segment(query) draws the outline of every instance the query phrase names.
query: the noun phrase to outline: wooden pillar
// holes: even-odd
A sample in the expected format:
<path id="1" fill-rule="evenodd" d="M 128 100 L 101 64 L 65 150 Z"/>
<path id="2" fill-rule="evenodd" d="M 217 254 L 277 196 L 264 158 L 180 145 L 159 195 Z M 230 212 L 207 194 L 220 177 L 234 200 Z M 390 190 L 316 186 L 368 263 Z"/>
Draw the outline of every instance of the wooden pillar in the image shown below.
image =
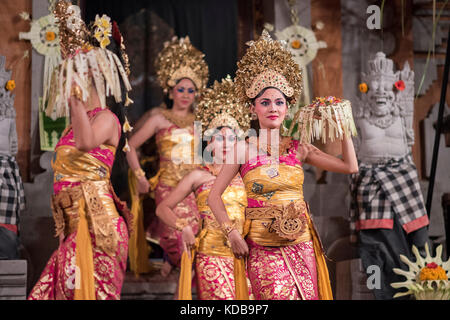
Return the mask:
<path id="1" fill-rule="evenodd" d="M 424 138 L 423 127 L 423 122 L 430 112 L 433 106 L 440 101 L 444 69 L 444 65 L 439 65 L 437 68 L 437 78 L 431 85 L 425 93 L 415 100 L 414 124 L 415 142 L 412 151 L 419 175 L 420 179 L 428 179 L 430 172 L 426 171 Z M 424 9 L 432 10 L 432 4 L 430 0 L 428 3 L 420 3 L 413 6 L 409 4 L 411 0 L 406 2 L 411 6 L 411 20 L 415 10 Z M 440 53 L 436 52 L 434 56 L 431 57 L 431 60 L 436 59 L 445 60 L 445 53 Z M 419 57 L 425 59 L 427 56 L 427 52 L 413 52 L 413 56 Z M 447 86 L 446 104 L 450 107 L 450 86 Z M 437 2 L 436 10 L 439 11 L 444 4 L 441 2 Z M 448 38 L 441 43 L 441 47 L 446 48 Z M 449 18 L 441 15 L 441 21 L 449 20 Z M 442 31 L 446 34 L 448 30 L 446 26 Z M 445 26 L 441 23 L 438 23 L 438 28 Z M 429 68 L 433 68 L 433 64 L 431 62 Z"/>
<path id="2" fill-rule="evenodd" d="M 313 94 L 312 98 L 326 96 L 335 96 L 343 99 L 342 41 L 341 30 L 341 7 L 340 0 L 331 1 L 323 0 L 311 0 L 311 25 L 317 39 L 327 43 L 327 48 L 318 50 L 316 58 L 312 61 L 313 79 Z M 324 145 L 318 140 L 314 144 L 320 149 L 329 154 L 336 156 L 342 154 L 340 141 L 330 142 Z M 321 31 L 313 27 L 319 22 L 323 22 L 324 27 Z"/>
<path id="3" fill-rule="evenodd" d="M 20 170 L 22 178 L 25 182 L 29 180 L 30 153 L 31 145 L 30 129 L 31 125 L 31 47 L 30 41 L 23 41 L 18 38 L 19 32 L 28 32 L 30 28 L 30 21 L 25 21 L 18 15 L 23 12 L 28 12 L 31 16 L 32 0 L 8 0 L 2 2 L 0 6 L 0 54 L 6 57 L 6 70 L 12 70 L 12 77 L 16 83 L 16 87 L 13 93 L 15 95 L 16 123 L 18 139 L 18 153 L 16 157 Z M 27 50 L 30 57 L 22 59 L 23 55 Z"/>
<path id="4" fill-rule="evenodd" d="M 341 9 L 340 0 L 331 1 L 323 0 L 311 0 L 311 26 L 315 26 L 318 21 L 324 22 L 324 27 L 321 31 L 313 28 L 317 39 L 327 42 L 327 48 L 318 50 L 317 57 L 312 61 L 313 79 L 313 98 L 321 96 L 331 96 L 342 97 L 343 93 L 342 64 L 342 48 L 341 25 Z"/>

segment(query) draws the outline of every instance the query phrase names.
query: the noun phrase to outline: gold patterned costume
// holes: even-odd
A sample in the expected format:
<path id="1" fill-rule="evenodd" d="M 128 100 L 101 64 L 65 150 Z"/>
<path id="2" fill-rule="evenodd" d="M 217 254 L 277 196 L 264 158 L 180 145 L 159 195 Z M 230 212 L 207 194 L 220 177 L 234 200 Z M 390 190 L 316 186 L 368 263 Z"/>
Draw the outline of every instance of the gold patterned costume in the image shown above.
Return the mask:
<path id="1" fill-rule="evenodd" d="M 197 205 L 201 218 L 199 230 L 196 240 L 195 248 L 192 252 L 191 258 L 195 260 L 195 269 L 197 281 L 197 295 L 202 300 L 232 300 L 236 299 L 235 276 L 235 259 L 228 240 L 207 203 L 209 194 L 215 179 L 213 179 L 198 187 L 195 193 Z M 242 110 L 246 108 L 238 102 L 234 94 L 234 81 L 228 76 L 220 82 L 216 81 L 212 87 L 207 89 L 197 109 L 196 117 L 202 124 L 203 133 L 210 137 L 218 133 L 218 128 L 227 127 L 233 130 L 236 135 L 240 136 L 243 131 L 249 128 L 250 120 L 249 115 Z M 222 197 L 228 216 L 238 231 L 242 233 L 245 217 L 245 208 L 247 204 L 245 189 L 241 178 L 238 173 L 232 180 L 224 192 Z M 180 280 L 179 299 L 191 299 L 190 272 L 193 260 L 189 261 L 184 252 Z M 217 175 L 209 164 L 202 167 L 213 175 Z M 246 275 L 242 273 L 243 281 L 247 281 Z M 252 294 L 247 289 L 246 295 Z"/>
<path id="2" fill-rule="evenodd" d="M 119 299 L 126 269 L 129 231 L 123 218 L 119 215 L 119 211 L 123 213 L 129 227 L 131 227 L 131 217 L 125 203 L 120 201 L 115 194 L 110 181 L 110 177 L 116 151 L 116 147 L 102 144 L 87 152 L 77 150 L 73 129 L 69 125 L 56 147 L 56 159 L 53 164 L 54 178 L 54 193 L 51 204 L 56 227 L 56 235 L 60 237 L 60 245 L 51 257 L 38 282 L 30 293 L 29 299 L 57 299 L 72 300 Z M 88 104 L 91 92 L 95 89 L 98 99 L 99 107 L 87 112 L 89 121 L 93 120 L 99 112 L 111 113 L 117 123 L 119 139 L 122 128 L 118 118 L 107 109 L 106 98 L 112 95 L 117 103 L 123 102 L 121 85 L 123 84 L 127 93 L 132 89 L 128 79 L 129 69 L 128 58 L 124 50 L 123 40 L 116 25 L 111 25 L 110 18 L 105 15 L 101 17 L 97 16 L 90 31 L 81 17 L 80 8 L 67 1 L 59 0 L 55 6 L 54 14 L 59 27 L 60 46 L 63 60 L 53 74 L 49 97 L 45 104 L 47 115 L 66 116 L 70 115 L 69 102 L 73 97 L 83 103 L 86 109 L 93 108 Z M 115 40 L 120 47 L 122 60 L 114 53 L 106 48 L 113 29 L 116 33 Z M 131 101 L 126 93 L 125 106 L 129 105 Z"/>
<path id="3" fill-rule="evenodd" d="M 174 124 L 170 127 L 159 131 L 156 135 L 157 146 L 160 159 L 159 172 L 149 180 L 151 188 L 155 195 L 156 206 L 164 199 L 185 175 L 196 167 L 193 160 L 193 125 L 194 117 L 191 113 L 185 118 L 181 119 L 173 114 L 170 110 L 164 108 L 161 112 L 167 120 Z M 200 95 L 206 87 L 208 81 L 209 71 L 208 66 L 204 60 L 204 54 L 191 44 L 189 37 L 179 38 L 175 37 L 165 43 L 155 62 L 155 66 L 159 83 L 165 94 L 183 78 L 191 79 Z M 137 193 L 136 186 L 136 177 L 129 174 L 130 192 L 132 196 L 132 213 L 137 219 L 137 233 L 133 236 L 130 251 L 130 259 L 132 263 L 132 270 L 137 274 L 148 271 L 148 251 L 146 247 L 143 223 L 143 215 L 142 200 Z M 168 227 L 156 220 L 151 223 L 149 234 L 151 238 L 159 242 L 171 264 L 176 266 L 180 264 L 181 252 L 180 233 Z M 193 193 L 174 209 L 180 218 L 184 217 L 191 221 L 195 229 L 198 218 L 198 214 Z"/>
<path id="4" fill-rule="evenodd" d="M 234 256 L 227 239 L 207 204 L 207 200 L 214 180 L 201 185 L 196 191 L 196 196 L 197 204 L 201 217 L 201 222 L 200 231 L 196 240 L 196 252 L 195 269 L 197 281 L 197 293 L 200 300 L 235 300 L 234 272 Z M 247 204 L 247 199 L 243 183 L 239 173 L 229 185 L 222 196 L 230 220 L 234 223 L 238 230 L 242 233 L 245 217 L 245 208 Z"/>
<path id="5" fill-rule="evenodd" d="M 311 220 L 307 205 L 303 198 L 303 172 L 301 164 L 297 157 L 298 141 L 283 137 L 279 146 L 280 155 L 272 155 L 270 150 L 251 158 L 239 169 L 245 184 L 248 200 L 244 231 L 249 247 L 249 257 L 247 263 L 247 269 L 253 292 L 256 300 L 291 300 L 332 299 L 331 289 L 328 272 L 320 242 Z M 236 94 L 243 104 L 250 106 L 256 97 L 267 88 L 277 88 L 286 98 L 287 105 L 295 103 L 301 92 L 301 73 L 290 52 L 286 50 L 280 42 L 273 40 L 265 29 L 258 41 L 250 41 L 248 51 L 239 62 L 236 74 Z M 250 140 L 250 149 L 254 146 L 257 151 L 266 143 L 258 138 L 257 141 Z M 236 283 L 236 287 L 241 287 L 241 284 Z"/>
<path id="6" fill-rule="evenodd" d="M 31 292 L 29 298 L 41 300 L 56 299 L 68 300 L 77 299 L 85 300 L 98 299 L 120 299 L 121 289 L 126 269 L 128 233 L 125 221 L 131 225 L 131 218 L 125 204 L 119 200 L 115 194 L 110 182 L 110 175 L 116 150 L 113 146 L 102 145 L 88 152 L 82 152 L 76 149 L 73 131 L 69 131 L 59 142 L 56 148 L 56 159 L 53 164 L 54 176 L 54 194 L 52 198 L 52 207 L 56 228 L 56 235 L 64 235 L 65 239 L 50 259 L 40 279 Z M 87 113 L 90 118 L 102 110 L 99 108 Z M 126 215 L 124 220 L 119 214 L 118 208 Z"/>

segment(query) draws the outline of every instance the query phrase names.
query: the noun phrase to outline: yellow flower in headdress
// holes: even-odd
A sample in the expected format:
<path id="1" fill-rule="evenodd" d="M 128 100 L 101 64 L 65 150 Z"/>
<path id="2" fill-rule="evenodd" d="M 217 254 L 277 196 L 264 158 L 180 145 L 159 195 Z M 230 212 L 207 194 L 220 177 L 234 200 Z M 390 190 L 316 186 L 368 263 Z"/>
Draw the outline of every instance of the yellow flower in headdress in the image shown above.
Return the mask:
<path id="1" fill-rule="evenodd" d="M 110 39 L 108 38 L 103 38 L 100 43 L 101 48 L 103 48 L 103 49 L 107 47 L 110 43 Z"/>
<path id="2" fill-rule="evenodd" d="M 112 25 L 110 21 L 110 16 L 109 18 L 106 14 L 99 18 L 99 15 L 96 15 L 96 18 L 94 23 L 95 31 L 94 36 L 96 40 L 100 43 L 100 47 L 104 49 L 105 48 L 110 44 L 109 36 L 110 37 L 112 33 Z"/>
<path id="3" fill-rule="evenodd" d="M 14 80 L 9 80 L 6 84 L 5 88 L 6 88 L 7 91 L 11 91 L 15 89 L 16 85 Z"/>
<path id="4" fill-rule="evenodd" d="M 104 14 L 102 17 L 99 17 L 99 15 L 96 15 L 94 26 L 95 26 L 101 29 L 111 30 L 112 28 L 112 26 L 110 22 L 111 18 Z"/>

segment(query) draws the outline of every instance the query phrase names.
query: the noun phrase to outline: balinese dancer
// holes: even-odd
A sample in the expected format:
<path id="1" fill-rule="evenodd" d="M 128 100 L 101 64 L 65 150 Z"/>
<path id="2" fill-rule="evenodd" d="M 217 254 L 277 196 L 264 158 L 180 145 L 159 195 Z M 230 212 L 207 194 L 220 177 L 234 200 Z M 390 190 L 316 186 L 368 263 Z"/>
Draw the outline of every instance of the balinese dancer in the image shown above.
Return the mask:
<path id="1" fill-rule="evenodd" d="M 206 202 L 211 188 L 226 159 L 226 155 L 233 151 L 235 143 L 239 137 L 243 137 L 243 133 L 249 129 L 250 118 L 248 113 L 235 97 L 233 88 L 234 84 L 232 78 L 225 78 L 220 83 L 216 81 L 213 87 L 207 90 L 198 106 L 196 113 L 196 120 L 201 122 L 204 135 L 209 140 L 208 145 L 205 149 L 204 155 L 212 155 L 212 161 L 204 158 L 204 165 L 185 176 L 176 187 L 159 205 L 156 212 L 163 222 L 169 226 L 182 232 L 184 250 L 188 252 L 191 259 L 195 261 L 195 270 L 198 298 L 202 300 L 235 300 L 234 271 L 234 255 L 225 236 Z M 225 203 L 228 217 L 235 224 L 237 229 L 242 232 L 245 219 L 245 209 L 247 205 L 247 200 L 244 184 L 238 172 L 224 192 L 222 198 Z M 197 239 L 187 219 L 178 218 L 173 210 L 177 204 L 194 191 L 201 221 Z M 191 276 L 182 277 L 186 272 L 190 273 L 192 266 L 188 263 L 182 265 L 180 281 L 185 283 L 180 283 L 179 299 L 187 299 L 191 298 Z"/>
<path id="2" fill-rule="evenodd" d="M 122 101 L 121 78 L 127 92 L 131 90 L 127 75 L 128 66 L 125 52 L 121 51 L 124 65 L 118 56 L 106 48 L 112 29 L 109 17 L 97 17 L 91 34 L 79 15 L 79 8 L 65 1 L 59 1 L 56 6 L 55 13 L 60 29 L 61 52 L 64 60 L 53 76 L 53 90 L 46 112 L 50 113 L 55 112 L 60 116 L 67 116 L 70 112 L 71 123 L 62 136 L 55 149 L 56 155 L 53 165 L 54 175 L 54 194 L 52 198 L 52 209 L 56 227 L 56 234 L 60 240 L 60 245 L 51 257 L 40 278 L 30 294 L 29 299 L 88 300 L 100 300 L 119 299 L 126 270 L 129 217 L 129 212 L 125 204 L 119 200 L 115 194 L 110 181 L 110 175 L 121 133 L 121 126 L 119 120 L 106 106 L 106 96 L 113 94 L 117 103 Z M 130 101 L 127 96 L 126 106 Z"/>
<path id="3" fill-rule="evenodd" d="M 164 48 L 159 55 L 156 62 L 157 75 L 161 86 L 172 102 L 171 108 L 163 108 L 149 117 L 140 129 L 136 131 L 129 141 L 130 151 L 127 155 L 127 161 L 137 180 L 137 189 L 139 193 L 144 194 L 148 193 L 150 188 L 154 190 L 156 206 L 160 203 L 173 189 L 184 176 L 198 166 L 194 162 L 194 116 L 193 111 L 196 100 L 205 88 L 208 80 L 209 71 L 203 54 L 192 45 L 188 37 L 179 39 L 175 38 L 165 44 Z M 158 240 L 165 254 L 165 262 L 160 272 L 166 277 L 174 266 L 180 266 L 182 250 L 181 232 L 167 226 L 160 222 L 156 228 L 158 234 L 151 234 L 152 238 Z M 160 169 L 156 176 L 148 180 L 140 166 L 136 151 L 144 142 L 149 139 L 156 134 L 156 141 L 160 158 Z M 178 217 L 187 219 L 193 230 L 197 233 L 199 216 L 195 201 L 195 197 L 193 193 L 177 205 L 174 211 Z M 137 197 L 132 197 L 137 201 Z"/>
<path id="4" fill-rule="evenodd" d="M 238 143 L 235 148 L 236 164 L 225 164 L 210 192 L 208 202 L 217 220 L 228 237 L 234 254 L 237 258 L 248 257 L 247 268 L 253 294 L 257 300 L 295 300 L 332 299 L 332 295 L 328 272 L 323 252 L 307 206 L 304 200 L 302 187 L 304 176 L 301 164 L 307 163 L 329 171 L 348 173 L 356 172 L 358 168 L 351 137 L 345 138 L 342 143 L 343 160 L 326 154 L 308 144 L 301 144 L 289 137 L 280 136 L 279 130 L 286 115 L 289 104 L 294 104 L 301 91 L 301 76 L 299 66 L 294 62 L 290 53 L 284 49 L 280 42 L 272 40 L 265 30 L 259 40 L 249 43 L 250 47 L 238 65 L 236 77 L 236 94 L 258 120 L 261 129 L 258 137 L 250 138 L 248 142 Z M 240 171 L 247 193 L 246 222 L 244 228 L 245 241 L 233 222 L 228 217 L 224 204 L 220 197 L 232 179 Z"/>

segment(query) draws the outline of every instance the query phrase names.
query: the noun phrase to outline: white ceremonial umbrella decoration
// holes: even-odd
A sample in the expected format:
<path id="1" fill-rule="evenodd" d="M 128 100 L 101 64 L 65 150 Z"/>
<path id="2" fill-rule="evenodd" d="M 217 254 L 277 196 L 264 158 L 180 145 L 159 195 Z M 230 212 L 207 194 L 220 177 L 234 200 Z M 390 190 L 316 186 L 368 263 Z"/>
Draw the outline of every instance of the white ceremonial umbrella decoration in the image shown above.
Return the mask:
<path id="1" fill-rule="evenodd" d="M 45 57 L 43 81 L 43 95 L 41 109 L 43 109 L 47 101 L 48 95 L 50 89 L 50 84 L 53 73 L 60 63 L 61 59 L 59 40 L 59 29 L 55 21 L 55 18 L 53 14 L 49 14 L 31 22 L 31 28 L 29 32 L 23 32 L 19 33 L 19 39 L 29 40 L 36 51 Z M 56 116 L 52 116 L 52 120 L 56 120 Z"/>

